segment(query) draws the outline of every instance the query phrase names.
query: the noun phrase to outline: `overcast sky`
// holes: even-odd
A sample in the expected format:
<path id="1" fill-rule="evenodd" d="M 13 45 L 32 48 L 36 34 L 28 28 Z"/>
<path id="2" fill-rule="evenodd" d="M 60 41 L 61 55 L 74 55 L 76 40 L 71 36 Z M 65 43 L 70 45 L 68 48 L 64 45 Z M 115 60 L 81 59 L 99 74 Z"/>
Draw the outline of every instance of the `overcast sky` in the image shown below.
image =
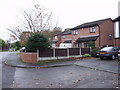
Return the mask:
<path id="1" fill-rule="evenodd" d="M 57 26 L 62 28 L 63 30 L 66 28 L 71 28 L 81 24 L 84 23 L 93 21 L 108 18 L 115 19 L 118 15 L 118 4 L 119 0 L 1 0 L 0 3 L 0 38 L 6 40 L 9 38 L 9 34 L 5 28 L 9 26 L 13 26 L 13 27 L 17 25 L 18 23 L 18 17 L 20 17 L 21 13 L 20 14 L 19 10 L 30 10 L 33 5 L 38 3 L 39 4 L 43 7 L 45 8 L 46 12 L 52 12 L 53 14 L 53 21 L 56 22 L 58 21 L 58 25 Z M 56 24 L 55 22 L 53 25 L 53 27 L 55 23 Z"/>

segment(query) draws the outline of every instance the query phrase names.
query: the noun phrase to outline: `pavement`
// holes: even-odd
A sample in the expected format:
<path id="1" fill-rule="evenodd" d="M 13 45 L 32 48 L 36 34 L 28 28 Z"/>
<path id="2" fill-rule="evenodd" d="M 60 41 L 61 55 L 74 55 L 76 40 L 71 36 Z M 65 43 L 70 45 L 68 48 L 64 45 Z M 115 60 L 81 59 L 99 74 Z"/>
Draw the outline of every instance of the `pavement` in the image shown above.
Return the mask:
<path id="1" fill-rule="evenodd" d="M 99 70 L 103 71 L 117 74 L 118 72 L 118 64 L 117 60 L 100 60 L 99 58 L 93 59 L 78 60 L 72 61 L 61 62 L 59 63 L 49 64 L 41 65 L 33 63 L 25 63 L 23 62 L 19 59 L 19 54 L 17 59 L 16 57 L 15 60 L 13 57 L 10 61 L 10 59 L 4 61 L 5 64 L 9 66 L 21 68 L 42 68 L 57 67 L 65 66 L 76 65 L 82 67 L 93 69 Z"/>

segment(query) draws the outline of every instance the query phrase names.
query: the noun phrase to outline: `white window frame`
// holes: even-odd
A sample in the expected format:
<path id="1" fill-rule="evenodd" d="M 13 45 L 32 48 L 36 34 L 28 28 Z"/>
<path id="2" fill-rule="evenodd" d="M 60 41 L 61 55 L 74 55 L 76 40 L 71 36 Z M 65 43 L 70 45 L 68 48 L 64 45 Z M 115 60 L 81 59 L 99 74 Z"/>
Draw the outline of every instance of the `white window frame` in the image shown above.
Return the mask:
<path id="1" fill-rule="evenodd" d="M 78 33 L 78 30 L 74 30 L 73 33 L 75 35 L 79 34 Z"/>
<path id="2" fill-rule="evenodd" d="M 95 33 L 95 27 L 90 27 L 90 33 Z"/>

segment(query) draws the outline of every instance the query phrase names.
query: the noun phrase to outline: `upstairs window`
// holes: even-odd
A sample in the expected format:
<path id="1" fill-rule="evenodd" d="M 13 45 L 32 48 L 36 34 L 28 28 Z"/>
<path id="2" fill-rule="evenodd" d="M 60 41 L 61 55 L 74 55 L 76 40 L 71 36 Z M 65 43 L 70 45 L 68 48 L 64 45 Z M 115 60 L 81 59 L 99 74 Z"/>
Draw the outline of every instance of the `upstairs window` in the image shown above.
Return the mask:
<path id="1" fill-rule="evenodd" d="M 79 34 L 78 33 L 78 30 L 74 30 L 73 33 L 75 35 Z"/>
<path id="2" fill-rule="evenodd" d="M 95 33 L 95 27 L 90 27 L 90 33 Z"/>

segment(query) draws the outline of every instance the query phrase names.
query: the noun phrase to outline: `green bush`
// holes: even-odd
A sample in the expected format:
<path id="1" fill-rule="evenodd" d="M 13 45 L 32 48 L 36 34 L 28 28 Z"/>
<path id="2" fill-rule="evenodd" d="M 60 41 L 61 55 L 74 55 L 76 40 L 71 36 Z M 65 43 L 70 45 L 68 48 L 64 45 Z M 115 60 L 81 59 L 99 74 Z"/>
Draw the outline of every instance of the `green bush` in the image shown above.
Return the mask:
<path id="1" fill-rule="evenodd" d="M 92 55 L 88 54 L 85 54 L 81 56 L 85 57 L 90 57 Z"/>
<path id="2" fill-rule="evenodd" d="M 37 49 L 42 51 L 48 48 L 49 44 L 47 38 L 43 36 L 43 35 L 39 33 L 36 33 L 34 34 L 30 37 L 28 39 L 26 43 L 26 47 L 25 45 L 26 49 L 26 51 L 29 52 L 37 52 Z"/>
<path id="3" fill-rule="evenodd" d="M 98 48 L 94 48 L 90 53 L 91 56 L 93 57 L 97 57 L 97 51 L 101 50 Z"/>
<path id="4" fill-rule="evenodd" d="M 21 46 L 19 41 L 15 42 L 12 44 L 13 49 L 14 48 L 16 49 L 14 50 L 18 50 L 22 47 Z"/>

